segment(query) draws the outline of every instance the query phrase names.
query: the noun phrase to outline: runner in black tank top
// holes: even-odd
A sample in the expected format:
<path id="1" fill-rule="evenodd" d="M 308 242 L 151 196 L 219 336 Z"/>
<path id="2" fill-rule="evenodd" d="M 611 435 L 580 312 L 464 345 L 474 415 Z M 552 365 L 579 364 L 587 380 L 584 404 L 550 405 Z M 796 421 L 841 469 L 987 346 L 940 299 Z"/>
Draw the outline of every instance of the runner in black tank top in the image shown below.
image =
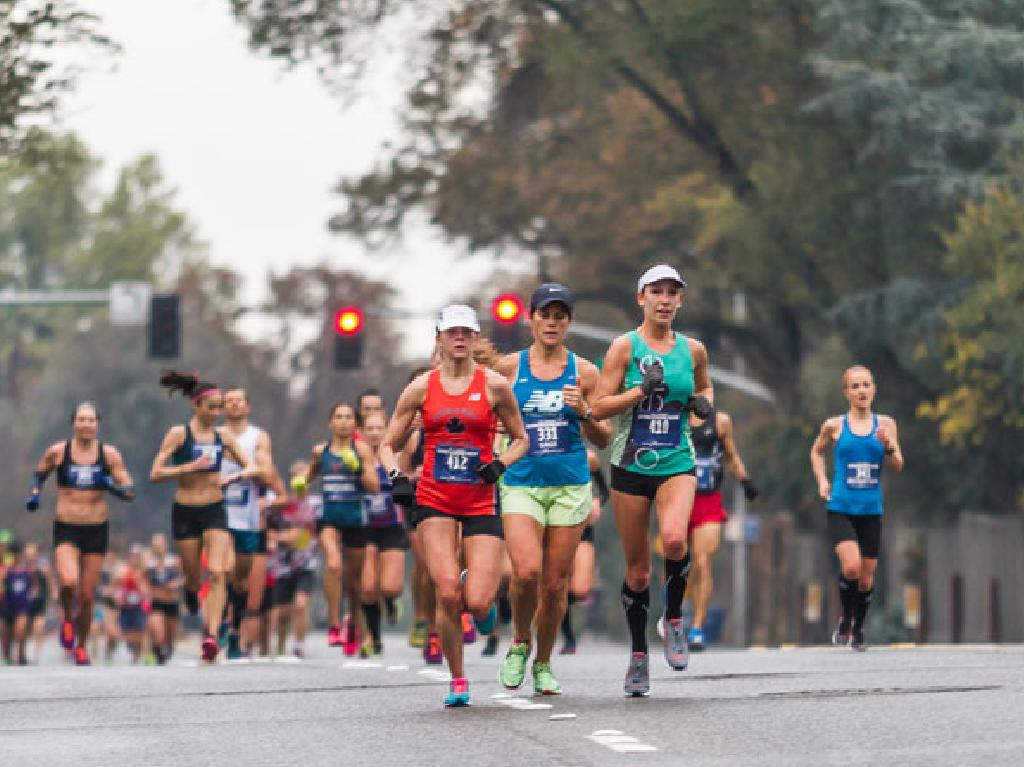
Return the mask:
<path id="1" fill-rule="evenodd" d="M 748 474 L 735 444 L 731 417 L 722 411 L 714 410 L 704 421 L 691 416 L 691 436 L 695 449 L 697 486 L 693 510 L 688 525 L 688 539 L 692 561 L 692 569 L 687 592 L 693 604 L 694 615 L 688 638 L 691 650 L 700 652 L 705 646 L 704 624 L 713 590 L 712 571 L 712 559 L 720 544 L 722 524 L 727 516 L 722 503 L 721 489 L 725 467 L 742 484 L 747 500 L 753 500 L 759 492 Z"/>
<path id="2" fill-rule="evenodd" d="M 89 665 L 90 661 L 86 647 L 92 621 L 95 595 L 107 548 L 108 526 L 107 491 L 128 502 L 135 498 L 134 487 L 119 450 L 98 440 L 100 414 L 93 403 L 81 403 L 72 414 L 72 439 L 51 445 L 39 461 L 26 507 L 30 512 L 39 509 L 40 491 L 48 475 L 56 470 L 58 488 L 54 526 L 54 566 L 60 586 L 59 594 L 64 616 L 59 633 L 61 645 L 73 653 L 76 665 Z M 77 603 L 78 614 L 73 614 Z"/>

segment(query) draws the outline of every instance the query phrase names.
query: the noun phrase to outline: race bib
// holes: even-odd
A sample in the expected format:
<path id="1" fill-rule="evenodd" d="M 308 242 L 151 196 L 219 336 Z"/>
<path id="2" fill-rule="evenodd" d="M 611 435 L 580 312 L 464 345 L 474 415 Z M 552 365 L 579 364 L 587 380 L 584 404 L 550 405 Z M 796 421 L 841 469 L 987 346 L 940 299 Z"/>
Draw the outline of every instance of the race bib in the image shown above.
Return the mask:
<path id="1" fill-rule="evenodd" d="M 570 439 L 569 428 L 569 423 L 567 419 L 561 417 L 557 418 L 530 421 L 525 424 L 529 442 L 529 455 L 541 455 L 564 454 L 568 452 Z"/>
<path id="2" fill-rule="evenodd" d="M 88 465 L 70 465 L 68 472 L 70 483 L 73 487 L 85 489 L 90 489 L 95 487 L 98 483 L 102 470 L 100 467 Z"/>
<path id="3" fill-rule="evenodd" d="M 239 483 L 233 483 L 227 486 L 225 493 L 225 501 L 228 505 L 240 507 L 245 507 L 249 505 L 252 492 L 251 486 Z"/>
<path id="4" fill-rule="evenodd" d="M 193 443 L 192 452 L 192 460 L 196 460 L 202 457 L 208 457 L 213 465 L 206 471 L 219 471 L 219 468 L 223 451 L 222 445 L 216 444 L 201 444 Z"/>
<path id="5" fill-rule="evenodd" d="M 847 464 L 846 477 L 846 486 L 851 489 L 868 489 L 877 487 L 879 484 L 880 472 L 880 464 L 876 463 L 859 462 Z"/>
<path id="6" fill-rule="evenodd" d="M 480 463 L 481 450 L 476 447 L 466 446 L 438 445 L 435 450 L 433 473 L 435 480 L 442 483 L 463 484 L 478 484 L 481 480 L 474 471 Z"/>
<path id="7" fill-rule="evenodd" d="M 322 481 L 322 490 L 323 500 L 327 502 L 345 502 L 360 499 L 355 480 L 349 477 L 329 476 L 325 476 Z"/>
<path id="8" fill-rule="evenodd" d="M 716 477 L 719 465 L 719 460 L 712 456 L 706 457 L 698 457 L 695 458 L 695 471 L 697 483 L 697 491 L 706 493 L 715 491 Z"/>
<path id="9" fill-rule="evenodd" d="M 382 493 L 381 494 L 364 496 L 364 503 L 368 524 L 373 527 L 389 526 L 397 523 L 396 509 L 390 494 Z"/>
<path id="10" fill-rule="evenodd" d="M 676 449 L 680 448 L 683 429 L 683 412 L 667 412 L 663 410 L 642 410 L 638 408 L 634 411 L 633 426 L 633 442 L 638 448 L 657 449 Z"/>

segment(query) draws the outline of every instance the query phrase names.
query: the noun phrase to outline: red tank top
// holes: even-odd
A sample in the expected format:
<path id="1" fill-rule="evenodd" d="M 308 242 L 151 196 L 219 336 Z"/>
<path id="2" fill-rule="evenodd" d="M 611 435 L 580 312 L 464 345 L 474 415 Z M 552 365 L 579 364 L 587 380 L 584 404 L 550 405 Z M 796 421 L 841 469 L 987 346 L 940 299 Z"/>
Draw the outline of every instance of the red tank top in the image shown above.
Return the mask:
<path id="1" fill-rule="evenodd" d="M 460 395 L 450 395 L 443 389 L 440 370 L 433 370 L 428 374 L 426 395 L 421 409 L 424 423 L 424 459 L 422 476 L 417 485 L 416 501 L 418 505 L 457 515 L 491 515 L 495 513 L 495 487 L 482 481 L 475 472 L 477 466 L 492 460 L 492 449 L 495 433 L 495 418 L 488 400 L 486 388 L 486 369 L 477 365 L 470 386 Z"/>

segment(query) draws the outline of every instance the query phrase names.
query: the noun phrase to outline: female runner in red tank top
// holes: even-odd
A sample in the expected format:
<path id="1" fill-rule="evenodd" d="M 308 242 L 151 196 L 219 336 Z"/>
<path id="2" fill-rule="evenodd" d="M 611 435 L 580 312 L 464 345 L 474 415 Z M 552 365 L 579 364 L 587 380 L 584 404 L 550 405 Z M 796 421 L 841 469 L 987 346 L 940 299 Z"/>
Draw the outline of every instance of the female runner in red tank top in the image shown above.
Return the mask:
<path id="1" fill-rule="evenodd" d="M 379 453 L 380 462 L 392 478 L 395 501 L 407 505 L 413 500 L 427 568 L 436 591 L 438 629 L 453 681 L 445 706 L 469 705 L 468 684 L 464 676 L 461 613 L 464 604 L 473 615 L 481 634 L 489 634 L 497 617 L 494 607 L 502 559 L 501 522 L 495 511 L 495 485 L 504 469 L 525 455 L 528 443 L 512 387 L 503 376 L 474 363 L 472 352 L 481 330 L 474 309 L 456 304 L 442 309 L 437 326 L 441 355 L 441 366 L 414 379 L 401 394 Z M 403 441 L 418 411 L 422 414 L 425 451 L 422 475 L 414 492 L 411 480 L 400 472 L 396 449 Z M 512 441 L 504 452 L 495 458 L 492 449 L 497 421 L 501 421 Z M 460 529 L 467 570 L 464 582 L 460 575 L 459 553 Z"/>

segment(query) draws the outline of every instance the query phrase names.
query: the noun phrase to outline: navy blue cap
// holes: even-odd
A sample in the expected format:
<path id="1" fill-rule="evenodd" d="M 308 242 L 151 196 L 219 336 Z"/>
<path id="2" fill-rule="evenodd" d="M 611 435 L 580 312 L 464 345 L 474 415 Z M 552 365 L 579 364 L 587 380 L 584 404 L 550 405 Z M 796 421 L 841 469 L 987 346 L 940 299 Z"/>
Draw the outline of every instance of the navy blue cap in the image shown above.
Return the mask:
<path id="1" fill-rule="evenodd" d="M 546 283 L 539 286 L 533 293 L 530 300 L 530 312 L 545 308 L 553 303 L 560 303 L 564 304 L 571 314 L 573 310 L 574 303 L 572 294 L 567 287 L 558 283 Z"/>

